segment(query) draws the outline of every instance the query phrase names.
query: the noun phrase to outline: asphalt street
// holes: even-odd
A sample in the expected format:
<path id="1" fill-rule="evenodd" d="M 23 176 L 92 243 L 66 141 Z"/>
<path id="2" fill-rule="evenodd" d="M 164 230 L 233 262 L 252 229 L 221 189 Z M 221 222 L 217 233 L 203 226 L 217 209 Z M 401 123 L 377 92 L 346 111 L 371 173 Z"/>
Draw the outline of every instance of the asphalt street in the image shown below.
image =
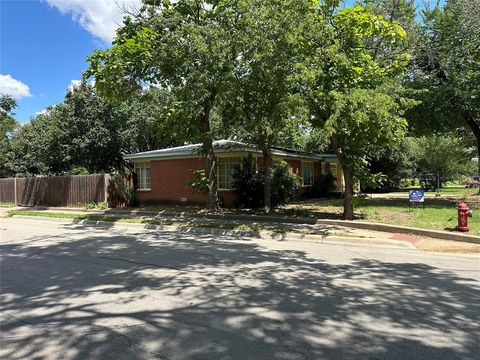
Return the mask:
<path id="1" fill-rule="evenodd" d="M 480 359 L 480 256 L 426 253 L 415 249 L 318 243 L 311 241 L 289 241 L 192 234 L 187 231 L 154 231 L 135 226 L 89 226 L 57 221 L 0 218 L 0 359 L 387 359 Z"/>

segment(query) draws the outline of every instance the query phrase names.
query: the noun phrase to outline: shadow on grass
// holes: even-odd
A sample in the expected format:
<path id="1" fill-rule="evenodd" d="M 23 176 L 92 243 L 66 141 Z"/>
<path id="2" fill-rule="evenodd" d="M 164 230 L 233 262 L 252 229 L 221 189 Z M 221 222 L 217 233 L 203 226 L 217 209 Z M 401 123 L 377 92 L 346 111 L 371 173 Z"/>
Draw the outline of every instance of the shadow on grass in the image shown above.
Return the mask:
<path id="1" fill-rule="evenodd" d="M 141 232 L 136 234 L 108 231 L 85 232 L 89 228 L 79 225 L 65 225 L 64 230 L 55 240 L 31 238 L 26 241 L 1 245 L 1 274 L 2 358 L 14 359 L 52 358 L 75 359 L 95 358 L 102 359 L 371 359 L 478 359 L 479 350 L 480 314 L 479 308 L 480 286 L 476 280 L 415 261 L 404 263 L 356 258 L 347 263 L 328 263 L 303 251 L 287 249 L 268 249 L 252 241 L 233 241 L 228 237 L 216 237 L 174 233 Z"/>
<path id="2" fill-rule="evenodd" d="M 408 199 L 368 199 L 361 202 L 361 207 L 401 207 L 407 209 L 409 208 L 409 204 Z M 425 208 L 451 208 L 455 209 L 459 200 L 449 199 L 426 198 L 425 201 Z"/>

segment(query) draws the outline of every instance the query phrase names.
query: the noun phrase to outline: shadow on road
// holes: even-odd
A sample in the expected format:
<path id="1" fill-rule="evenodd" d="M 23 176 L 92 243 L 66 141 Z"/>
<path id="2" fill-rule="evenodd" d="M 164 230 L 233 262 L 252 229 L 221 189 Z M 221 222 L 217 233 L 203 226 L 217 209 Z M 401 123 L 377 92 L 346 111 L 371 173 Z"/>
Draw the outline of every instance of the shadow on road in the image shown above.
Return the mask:
<path id="1" fill-rule="evenodd" d="M 67 224 L 70 238 L 43 245 L 32 246 L 32 242 L 1 245 L 1 275 L 2 343 L 4 358 L 37 358 L 50 349 L 69 349 L 68 353 L 50 353 L 52 357 L 77 359 L 144 358 L 253 359 L 479 359 L 480 313 L 479 309 L 480 287 L 476 281 L 421 263 L 393 263 L 358 258 L 347 264 L 332 264 L 309 257 L 304 251 L 268 250 L 251 241 L 231 241 L 227 238 L 173 233 L 125 235 L 107 234 L 81 237 L 84 228 Z"/>

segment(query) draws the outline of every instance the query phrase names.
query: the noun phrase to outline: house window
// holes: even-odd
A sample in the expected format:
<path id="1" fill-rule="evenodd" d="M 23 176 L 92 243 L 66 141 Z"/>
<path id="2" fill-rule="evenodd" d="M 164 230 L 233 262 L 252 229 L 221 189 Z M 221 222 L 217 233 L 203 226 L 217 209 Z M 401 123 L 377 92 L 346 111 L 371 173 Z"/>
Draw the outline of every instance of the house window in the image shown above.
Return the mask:
<path id="1" fill-rule="evenodd" d="M 302 162 L 302 172 L 303 184 L 304 186 L 308 186 L 313 185 L 314 178 L 313 163 L 314 162 Z"/>
<path id="2" fill-rule="evenodd" d="M 337 164 L 335 163 L 330 163 L 330 171 L 333 176 L 337 177 Z"/>
<path id="3" fill-rule="evenodd" d="M 326 174 L 327 172 L 327 164 L 326 162 L 322 162 L 321 165 L 321 172 L 322 174 Z"/>
<path id="4" fill-rule="evenodd" d="M 150 164 L 151 163 L 145 162 L 143 163 L 135 163 L 135 171 L 137 178 L 138 191 L 139 190 L 150 190 L 151 186 Z"/>
<path id="5" fill-rule="evenodd" d="M 338 189 L 339 185 L 337 174 L 337 164 L 335 163 L 330 163 L 329 165 L 329 169 L 330 173 L 334 176 L 336 180 L 335 179 L 334 184 Z"/>
<path id="6" fill-rule="evenodd" d="M 241 162 L 241 157 L 219 157 L 218 160 L 218 189 L 232 189 L 233 177 L 235 170 L 236 169 L 240 168 Z"/>

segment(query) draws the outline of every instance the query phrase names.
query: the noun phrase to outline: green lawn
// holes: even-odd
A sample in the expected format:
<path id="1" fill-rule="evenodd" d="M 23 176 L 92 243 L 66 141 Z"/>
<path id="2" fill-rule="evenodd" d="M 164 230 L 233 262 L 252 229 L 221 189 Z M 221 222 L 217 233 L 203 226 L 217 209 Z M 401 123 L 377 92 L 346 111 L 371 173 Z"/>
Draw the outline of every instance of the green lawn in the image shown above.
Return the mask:
<path id="1" fill-rule="evenodd" d="M 456 201 L 435 201 L 435 199 L 427 199 L 425 209 L 420 206 L 413 206 L 409 209 L 407 205 L 403 202 L 398 200 L 390 200 L 376 201 L 372 200 L 366 201 L 359 209 L 359 215 L 364 217 L 364 219 L 369 221 L 431 229 L 440 230 L 455 230 L 457 223 Z M 470 233 L 476 235 L 480 234 L 480 212 L 476 213 L 474 210 L 474 217 L 469 219 Z M 478 207 L 474 204 L 470 206 L 475 210 Z"/>
<path id="2" fill-rule="evenodd" d="M 449 230 L 454 231 L 457 224 L 457 213 L 456 206 L 460 198 L 427 198 L 425 204 L 425 209 L 421 206 L 413 206 L 409 207 L 407 198 L 403 199 L 392 199 L 365 199 L 356 210 L 356 215 L 359 221 L 365 221 L 407 226 L 439 230 Z M 310 214 L 319 218 L 327 218 L 340 219 L 343 211 L 342 200 L 326 200 L 303 203 L 299 205 L 287 205 L 284 210 L 287 213 L 303 216 Z M 470 234 L 475 235 L 480 235 L 480 208 L 479 203 L 480 199 L 474 198 L 465 199 L 474 212 L 474 217 L 469 219 L 469 225 L 471 229 Z"/>
<path id="3" fill-rule="evenodd" d="M 438 191 L 426 191 L 426 197 L 438 197 L 439 195 L 442 197 L 469 197 L 474 195 L 478 193 L 478 189 L 468 189 L 463 185 L 455 183 L 448 183 L 446 187 L 441 189 Z M 389 196 L 403 196 L 408 197 L 408 189 L 403 190 L 405 191 L 401 191 L 388 193 Z"/>
<path id="4" fill-rule="evenodd" d="M 12 207 L 16 206 L 16 204 L 12 202 L 0 202 L 0 206 L 5 207 Z"/>
<path id="5" fill-rule="evenodd" d="M 480 235 L 480 195 L 475 195 L 478 190 L 474 189 L 465 189 L 462 185 L 449 184 L 449 186 L 441 191 L 441 196 L 435 196 L 435 193 L 428 193 L 425 202 L 426 208 L 419 206 L 412 206 L 409 210 L 408 194 L 404 192 L 386 194 L 382 197 L 369 198 L 362 201 L 360 205 L 356 210 L 356 215 L 359 221 L 367 221 L 439 230 L 447 230 L 454 231 L 457 224 L 457 213 L 456 206 L 459 201 L 466 201 L 474 212 L 474 217 L 469 219 L 470 234 Z M 47 217 L 86 220 L 100 220 L 105 221 L 147 223 L 162 225 L 197 226 L 206 227 L 218 227 L 226 229 L 245 230 L 258 230 L 266 228 L 255 224 L 251 225 L 207 222 L 203 220 L 178 221 L 166 219 L 151 219 L 91 214 L 86 215 L 70 213 L 58 213 L 23 210 L 12 210 L 7 214 L 14 215 L 47 216 Z M 311 201 L 299 204 L 291 204 L 276 209 L 271 215 L 285 216 L 314 217 L 324 219 L 341 219 L 343 210 L 341 199 Z M 145 208 L 151 210 L 182 213 L 201 212 L 203 208 L 195 207 L 169 206 L 156 206 Z M 232 213 L 245 215 L 250 214 L 262 214 L 261 209 L 251 210 L 231 210 L 225 209 L 223 213 Z"/>

